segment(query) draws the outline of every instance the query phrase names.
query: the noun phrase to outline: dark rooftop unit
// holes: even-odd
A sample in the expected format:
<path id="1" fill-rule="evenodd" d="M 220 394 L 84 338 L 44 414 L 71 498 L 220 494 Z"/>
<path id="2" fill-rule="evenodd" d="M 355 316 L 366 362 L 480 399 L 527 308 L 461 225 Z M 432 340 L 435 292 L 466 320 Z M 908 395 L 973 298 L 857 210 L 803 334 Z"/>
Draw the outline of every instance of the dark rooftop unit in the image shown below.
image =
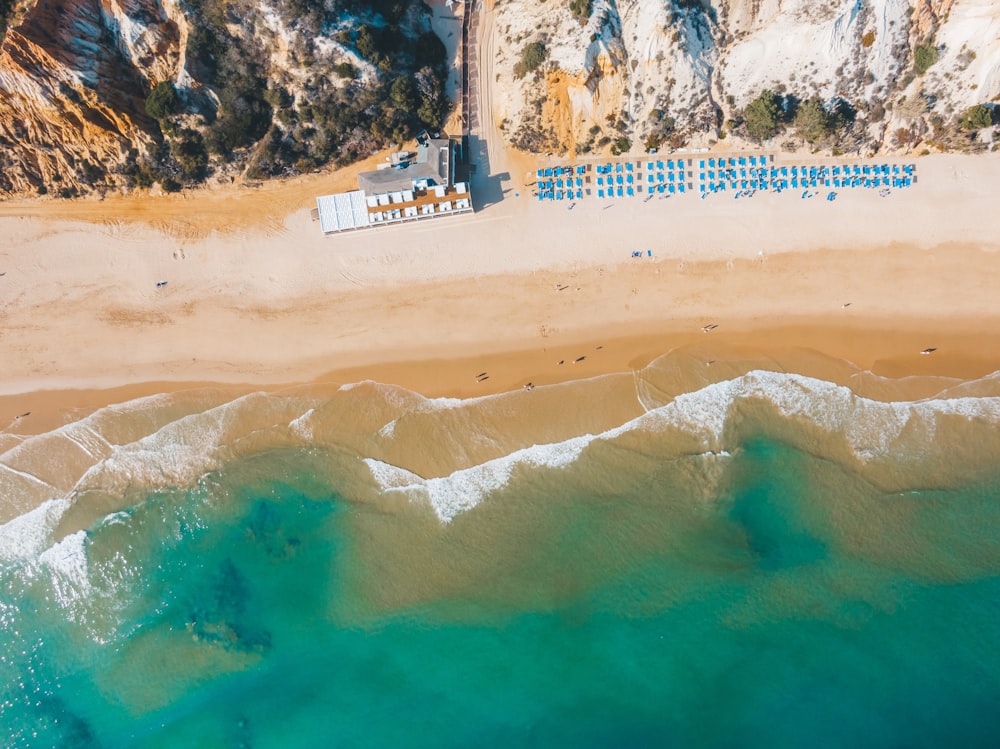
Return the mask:
<path id="1" fill-rule="evenodd" d="M 424 181 L 427 186 L 443 185 L 452 186 L 454 178 L 452 143 L 444 132 L 432 137 L 424 130 L 417 137 L 417 150 L 415 159 L 393 158 L 393 164 L 374 171 L 363 172 L 358 175 L 358 187 L 367 195 L 372 195 L 412 189 L 415 182 Z"/>

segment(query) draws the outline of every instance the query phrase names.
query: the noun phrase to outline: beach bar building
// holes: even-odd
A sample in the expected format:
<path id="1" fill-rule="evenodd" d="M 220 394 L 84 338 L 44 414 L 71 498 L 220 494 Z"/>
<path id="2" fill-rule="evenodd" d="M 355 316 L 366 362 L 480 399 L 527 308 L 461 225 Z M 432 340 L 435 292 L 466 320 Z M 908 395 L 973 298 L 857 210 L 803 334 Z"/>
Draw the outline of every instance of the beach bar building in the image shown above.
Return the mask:
<path id="1" fill-rule="evenodd" d="M 473 210 L 468 182 L 455 182 L 456 143 L 443 133 L 432 137 L 424 131 L 417 138 L 417 152 L 395 152 L 387 163 L 372 171 L 358 174 L 358 190 L 318 197 L 315 215 L 324 234 L 469 212 Z"/>

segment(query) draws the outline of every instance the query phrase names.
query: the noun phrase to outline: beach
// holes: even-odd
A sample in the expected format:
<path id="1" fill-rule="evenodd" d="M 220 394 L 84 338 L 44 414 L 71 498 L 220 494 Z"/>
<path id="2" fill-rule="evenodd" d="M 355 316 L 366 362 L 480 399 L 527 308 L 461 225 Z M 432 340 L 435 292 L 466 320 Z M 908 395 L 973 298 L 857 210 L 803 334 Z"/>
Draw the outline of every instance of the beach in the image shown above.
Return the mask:
<path id="1" fill-rule="evenodd" d="M 995 370 L 998 359 L 997 234 L 988 185 L 1000 169 L 1000 159 L 942 156 L 919 159 L 919 184 L 883 199 L 869 191 L 845 191 L 834 203 L 766 193 L 740 201 L 725 197 L 578 202 L 574 209 L 536 202 L 513 177 L 503 202 L 482 207 L 476 215 L 326 237 L 309 217 L 310 190 L 333 189 L 345 176 L 268 187 L 262 195 L 248 188 L 179 197 L 112 198 L 99 202 L 5 204 L 0 209 L 1 228 L 11 239 L 0 251 L 3 326 L 0 389 L 9 418 L 29 410 L 44 417 L 45 406 L 21 406 L 37 391 L 92 390 L 157 383 L 151 390 L 197 382 L 271 388 L 318 380 L 343 383 L 373 377 L 432 395 L 473 396 L 630 369 L 681 345 L 707 342 L 764 353 L 806 347 L 894 377 L 915 372 L 977 377 Z M 27 417 L 15 429 L 31 429 Z"/>

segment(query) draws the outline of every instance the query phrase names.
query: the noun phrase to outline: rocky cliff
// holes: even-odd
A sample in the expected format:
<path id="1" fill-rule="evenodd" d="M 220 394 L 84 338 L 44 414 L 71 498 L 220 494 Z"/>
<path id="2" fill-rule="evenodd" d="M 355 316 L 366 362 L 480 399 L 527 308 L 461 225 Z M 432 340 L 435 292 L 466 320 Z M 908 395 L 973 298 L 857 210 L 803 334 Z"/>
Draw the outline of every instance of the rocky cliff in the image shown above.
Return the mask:
<path id="1" fill-rule="evenodd" d="M 179 58 L 179 27 L 158 0 L 129 0 L 126 6 L 115 0 L 39 0 L 20 10 L 21 18 L 7 29 L 0 52 L 0 142 L 3 146 L 0 191 L 15 192 L 46 185 L 74 189 L 79 177 L 96 176 L 109 164 L 119 164 L 128 158 L 131 151 L 150 143 L 155 125 L 143 113 L 142 105 L 152 79 L 175 75 Z"/>
<path id="2" fill-rule="evenodd" d="M 30 193 L 64 195 L 158 185 L 170 190 L 185 184 L 308 171 L 329 162 L 343 164 L 425 127 L 439 127 L 447 113 L 451 58 L 433 28 L 432 10 L 421 0 L 0 0 L 0 178 L 0 196 Z M 586 152 L 708 145 L 722 138 L 845 151 L 990 147 L 1000 91 L 1000 14 L 993 0 L 500 0 L 475 7 L 487 19 L 481 75 L 494 116 L 509 142 L 525 150 Z M 752 103 L 765 94 L 778 112 L 772 128 L 754 127 Z"/>
<path id="3" fill-rule="evenodd" d="M 445 46 L 433 32 L 430 8 L 418 0 L 2 0 L 6 29 L 0 24 L 0 196 L 33 193 L 65 196 L 157 185 L 168 191 L 214 179 L 258 178 L 310 170 L 331 161 L 346 163 L 394 140 L 406 139 L 419 129 L 440 127 L 449 107 L 445 89 L 449 71 Z"/>
<path id="4" fill-rule="evenodd" d="M 775 141 L 790 148 L 806 143 L 815 149 L 871 152 L 898 148 L 983 148 L 991 142 L 992 130 L 968 126 L 968 108 L 983 104 L 997 122 L 996 101 L 1000 92 L 1000 9 L 990 0 L 606 0 L 540 3 L 536 0 L 496 0 L 495 66 L 500 82 L 492 96 L 503 131 L 514 145 L 529 149 L 588 151 L 605 147 L 621 150 L 684 145 L 703 146 L 724 137 L 753 140 L 746 128 L 746 107 L 764 92 L 771 92 L 782 109 Z M 815 128 L 795 127 L 801 103 L 812 100 L 821 106 L 803 112 L 826 112 L 826 120 Z"/>

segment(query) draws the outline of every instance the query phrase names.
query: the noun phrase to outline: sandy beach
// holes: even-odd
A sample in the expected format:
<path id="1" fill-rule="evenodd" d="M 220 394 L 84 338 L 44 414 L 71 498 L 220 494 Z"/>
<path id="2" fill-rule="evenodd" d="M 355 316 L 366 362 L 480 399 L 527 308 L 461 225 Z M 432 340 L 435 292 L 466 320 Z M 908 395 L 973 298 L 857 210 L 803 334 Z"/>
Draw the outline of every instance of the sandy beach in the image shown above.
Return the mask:
<path id="1" fill-rule="evenodd" d="M 919 184 L 883 199 L 871 191 L 843 191 L 835 202 L 764 193 L 743 201 L 726 197 L 578 202 L 572 210 L 557 204 L 538 204 L 516 173 L 479 193 L 504 197 L 468 216 L 324 237 L 308 212 L 315 194 L 349 183 L 352 173 L 180 196 L 117 198 L 99 201 L 6 203 L 0 207 L 0 233 L 9 238 L 0 249 L 0 363 L 1 423 L 31 410 L 10 429 L 40 430 L 76 408 L 123 395 L 50 395 L 54 392 L 126 388 L 129 395 L 209 382 L 250 389 L 313 381 L 350 382 L 369 378 L 399 384 L 429 395 L 471 396 L 631 369 L 673 348 L 697 343 L 760 353 L 805 347 L 890 376 L 929 372 L 962 378 L 982 376 L 1000 367 L 998 228 L 990 186 L 1000 177 L 1000 158 L 937 156 L 918 160 Z"/>

